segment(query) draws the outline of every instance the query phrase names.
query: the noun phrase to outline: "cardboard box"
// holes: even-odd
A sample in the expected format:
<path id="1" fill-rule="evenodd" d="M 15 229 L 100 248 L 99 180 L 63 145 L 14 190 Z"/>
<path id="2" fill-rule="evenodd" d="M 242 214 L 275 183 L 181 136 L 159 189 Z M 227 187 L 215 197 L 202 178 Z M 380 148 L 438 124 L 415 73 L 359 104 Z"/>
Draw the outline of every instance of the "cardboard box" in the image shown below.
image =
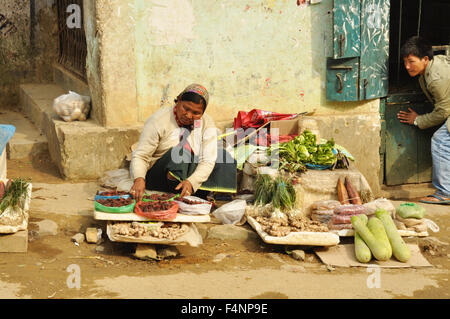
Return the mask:
<path id="1" fill-rule="evenodd" d="M 284 135 L 297 135 L 298 133 L 298 118 L 294 119 L 288 120 L 283 120 L 271 121 L 269 125 L 270 125 L 270 134 L 274 133 L 273 129 L 278 129 L 278 134 L 279 136 Z"/>

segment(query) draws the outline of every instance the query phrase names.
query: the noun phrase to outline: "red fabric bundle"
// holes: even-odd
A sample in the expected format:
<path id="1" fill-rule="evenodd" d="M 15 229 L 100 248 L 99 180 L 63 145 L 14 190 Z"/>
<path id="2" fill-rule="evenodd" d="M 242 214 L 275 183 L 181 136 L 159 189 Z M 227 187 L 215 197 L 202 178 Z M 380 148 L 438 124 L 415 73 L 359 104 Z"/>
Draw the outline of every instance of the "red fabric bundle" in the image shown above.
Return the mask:
<path id="1" fill-rule="evenodd" d="M 234 120 L 234 129 L 242 128 L 244 129 L 251 128 L 257 128 L 265 124 L 270 121 L 279 120 L 283 120 L 295 118 L 298 114 L 286 114 L 267 111 L 256 109 L 254 109 L 247 113 L 247 112 L 243 111 L 239 111 L 237 116 Z"/>

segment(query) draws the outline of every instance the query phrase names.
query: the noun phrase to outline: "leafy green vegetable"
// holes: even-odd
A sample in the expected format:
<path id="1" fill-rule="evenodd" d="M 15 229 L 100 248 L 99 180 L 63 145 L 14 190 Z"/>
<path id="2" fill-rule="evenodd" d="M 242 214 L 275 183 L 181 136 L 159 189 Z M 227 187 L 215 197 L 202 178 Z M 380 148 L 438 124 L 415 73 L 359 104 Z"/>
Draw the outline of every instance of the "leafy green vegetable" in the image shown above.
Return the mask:
<path id="1" fill-rule="evenodd" d="M 302 171 L 306 170 L 305 164 L 332 165 L 336 162 L 337 158 L 333 152 L 333 148 L 335 144 L 334 140 L 332 139 L 323 144 L 317 144 L 316 135 L 307 130 L 305 130 L 301 135 L 297 136 L 292 140 L 278 145 L 278 153 L 280 160 L 280 169 L 286 169 L 291 172 Z M 275 145 L 270 151 L 274 152 Z"/>
<path id="2" fill-rule="evenodd" d="M 274 191 L 273 183 L 272 179 L 269 175 L 263 174 L 258 174 L 255 183 L 255 203 L 263 205 L 267 204 L 271 202 Z"/>
<path id="3" fill-rule="evenodd" d="M 20 205 L 22 201 L 26 199 L 28 186 L 30 181 L 21 178 L 17 178 L 12 180 L 10 186 L 7 188 L 3 198 L 0 204 L 0 212 L 4 212 L 6 208 L 10 207 L 10 208 L 14 209 Z"/>
<path id="4" fill-rule="evenodd" d="M 282 210 L 288 210 L 293 208 L 295 203 L 296 198 L 296 194 L 292 182 L 289 178 L 285 178 L 280 176 L 273 180 L 269 175 L 259 174 L 255 182 L 255 204 L 259 204 L 264 205 L 272 202 L 273 207 Z"/>
<path id="5" fill-rule="evenodd" d="M 282 210 L 288 210 L 293 208 L 295 203 L 296 197 L 295 190 L 291 181 L 280 176 L 274 180 L 275 189 L 275 193 L 273 194 L 272 203 L 274 208 L 278 208 Z"/>

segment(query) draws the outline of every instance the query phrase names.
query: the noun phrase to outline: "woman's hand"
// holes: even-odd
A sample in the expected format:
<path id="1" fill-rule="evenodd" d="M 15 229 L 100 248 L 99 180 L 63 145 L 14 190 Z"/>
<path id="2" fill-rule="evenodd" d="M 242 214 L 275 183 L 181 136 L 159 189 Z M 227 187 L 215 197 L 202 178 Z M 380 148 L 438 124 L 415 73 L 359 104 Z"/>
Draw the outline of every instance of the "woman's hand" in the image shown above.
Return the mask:
<path id="1" fill-rule="evenodd" d="M 413 109 L 409 108 L 408 107 L 409 112 L 401 111 L 397 114 L 397 116 L 401 123 L 406 123 L 412 125 L 413 125 L 415 120 L 418 115 Z"/>
<path id="2" fill-rule="evenodd" d="M 134 183 L 131 189 L 130 188 L 130 193 L 137 202 L 142 200 L 142 198 L 145 192 L 145 179 L 141 177 L 134 179 Z"/>
<path id="3" fill-rule="evenodd" d="M 184 196 L 188 196 L 192 194 L 193 190 L 192 184 L 187 180 L 185 180 L 181 182 L 176 186 L 175 190 L 181 190 L 180 198 L 183 198 Z"/>

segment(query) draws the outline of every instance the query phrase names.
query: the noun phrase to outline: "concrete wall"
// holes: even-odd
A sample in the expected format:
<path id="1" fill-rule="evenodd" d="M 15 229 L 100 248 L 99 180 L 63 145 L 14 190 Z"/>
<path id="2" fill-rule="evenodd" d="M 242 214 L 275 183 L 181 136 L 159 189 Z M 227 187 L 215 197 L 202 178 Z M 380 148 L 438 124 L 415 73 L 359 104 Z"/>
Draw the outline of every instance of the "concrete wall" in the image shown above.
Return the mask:
<path id="1" fill-rule="evenodd" d="M 56 0 L 37 0 L 33 1 L 23 0 L 15 1 L 0 1 L 0 14 L 4 16 L 3 24 L 0 20 L 0 107 L 16 107 L 19 100 L 19 84 L 28 82 L 45 83 L 52 81 L 52 63 L 56 60 L 58 53 L 57 20 L 56 15 Z"/>
<path id="2" fill-rule="evenodd" d="M 345 103 L 327 101 L 325 89 L 326 75 L 326 57 L 331 56 L 332 46 L 332 0 L 325 0 L 315 5 L 298 5 L 296 0 L 231 0 L 225 1 L 193 0 L 97 0 L 85 14 L 88 43 L 88 77 L 90 87 L 98 89 L 97 96 L 93 96 L 93 112 L 103 126 L 124 126 L 136 123 L 142 123 L 161 106 L 172 105 L 175 97 L 188 83 L 197 82 L 202 84 L 210 91 L 210 102 L 207 111 L 215 120 L 219 128 L 230 127 L 238 111 L 256 108 L 273 111 L 289 113 L 317 110 L 316 114 L 325 118 L 341 117 L 342 121 L 335 128 L 338 132 L 327 130 L 326 135 L 339 135 L 337 142 L 350 149 L 357 161 L 357 167 L 363 172 L 376 194 L 379 189 L 378 173 L 379 169 L 379 100 Z M 355 134 L 360 141 L 354 144 Z"/>
<path id="3" fill-rule="evenodd" d="M 87 45 L 87 77 L 91 93 L 93 107 L 91 113 L 93 119 L 102 125 L 108 127 L 134 125 L 139 122 L 137 115 L 138 111 L 136 87 L 136 70 L 134 50 L 135 43 L 134 34 L 135 27 L 133 15 L 132 1 L 115 0 L 83 0 Z"/>

